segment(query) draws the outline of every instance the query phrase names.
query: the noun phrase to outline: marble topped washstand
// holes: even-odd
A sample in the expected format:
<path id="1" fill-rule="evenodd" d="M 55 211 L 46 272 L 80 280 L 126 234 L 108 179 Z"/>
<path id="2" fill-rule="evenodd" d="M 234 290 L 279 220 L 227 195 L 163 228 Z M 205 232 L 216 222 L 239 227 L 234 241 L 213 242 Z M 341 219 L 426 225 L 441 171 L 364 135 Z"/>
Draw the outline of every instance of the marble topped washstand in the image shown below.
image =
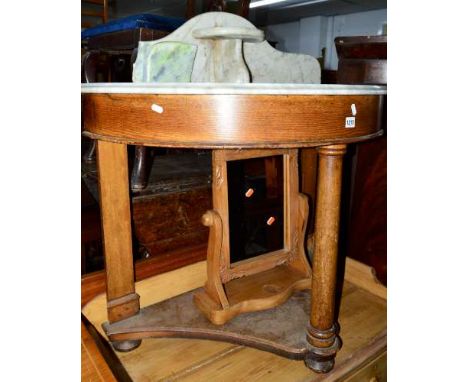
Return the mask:
<path id="1" fill-rule="evenodd" d="M 340 345 L 334 308 L 335 300 L 337 250 L 342 168 L 342 161 L 347 144 L 373 138 L 383 133 L 380 127 L 383 98 L 386 93 L 386 87 L 372 86 L 281 84 L 133 84 L 82 84 L 85 135 L 98 141 L 98 163 L 107 281 L 108 336 L 117 350 L 130 350 L 138 346 L 142 338 L 164 336 L 186 336 L 232 341 L 275 352 L 287 357 L 304 359 L 307 366 L 318 372 L 326 372 L 332 369 L 335 355 Z M 317 148 L 319 156 L 318 185 L 310 299 L 297 306 L 298 311 L 308 310 L 304 326 L 294 328 L 303 335 L 269 338 L 260 330 L 243 335 L 236 328 L 216 331 L 208 327 L 209 320 L 202 329 L 179 328 L 176 323 L 147 319 L 147 311 L 139 313 L 139 297 L 135 292 L 131 237 L 130 207 L 126 148 L 128 144 L 162 147 L 173 147 L 245 150 Z M 277 314 L 275 327 L 281 328 L 288 315 Z M 180 300 L 168 301 L 163 310 L 179 307 Z M 132 324 L 139 320 L 137 330 L 132 328 Z"/>

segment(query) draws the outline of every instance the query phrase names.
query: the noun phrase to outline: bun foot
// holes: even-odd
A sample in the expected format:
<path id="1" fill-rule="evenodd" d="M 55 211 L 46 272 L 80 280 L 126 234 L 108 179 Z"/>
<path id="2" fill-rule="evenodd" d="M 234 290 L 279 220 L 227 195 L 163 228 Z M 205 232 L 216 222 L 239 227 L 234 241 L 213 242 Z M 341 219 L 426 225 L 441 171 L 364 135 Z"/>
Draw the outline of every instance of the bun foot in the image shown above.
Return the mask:
<path id="1" fill-rule="evenodd" d="M 115 341 L 111 342 L 111 344 L 114 350 L 121 352 L 127 352 L 131 351 L 135 349 L 141 345 L 142 340 L 126 340 L 124 341 Z"/>
<path id="2" fill-rule="evenodd" d="M 307 355 L 304 361 L 306 366 L 314 371 L 318 373 L 327 373 L 333 369 L 334 365 L 334 357 L 322 358 L 324 357 L 317 357 L 317 356 L 313 354 L 308 354 L 310 355 Z"/>
<path id="3" fill-rule="evenodd" d="M 318 373 L 329 373 L 334 367 L 336 353 L 341 348 L 342 344 L 340 337 L 338 335 L 339 331 L 339 327 L 338 323 L 334 323 L 330 329 L 326 330 L 320 330 L 310 326 L 308 328 L 307 339 L 310 344 L 309 351 L 304 360 L 307 367 Z"/>

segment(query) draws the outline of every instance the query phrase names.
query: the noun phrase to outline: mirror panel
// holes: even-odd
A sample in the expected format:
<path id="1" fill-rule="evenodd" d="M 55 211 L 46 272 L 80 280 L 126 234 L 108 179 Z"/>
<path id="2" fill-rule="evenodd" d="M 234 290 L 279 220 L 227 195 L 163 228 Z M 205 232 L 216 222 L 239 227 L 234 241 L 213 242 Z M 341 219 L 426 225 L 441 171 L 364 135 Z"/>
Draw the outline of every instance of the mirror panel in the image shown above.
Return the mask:
<path id="1" fill-rule="evenodd" d="M 283 155 L 276 156 L 228 161 L 227 166 L 229 219 L 230 260 L 231 264 L 239 261 L 248 259 L 284 248 L 284 208 Z"/>

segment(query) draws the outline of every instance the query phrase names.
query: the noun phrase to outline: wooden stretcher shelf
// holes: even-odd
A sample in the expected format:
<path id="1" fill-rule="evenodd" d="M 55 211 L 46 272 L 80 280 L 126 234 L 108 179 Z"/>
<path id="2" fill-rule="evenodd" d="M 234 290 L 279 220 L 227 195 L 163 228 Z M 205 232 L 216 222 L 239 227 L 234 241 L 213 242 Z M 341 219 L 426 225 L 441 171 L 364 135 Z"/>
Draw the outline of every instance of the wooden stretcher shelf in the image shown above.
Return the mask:
<path id="1" fill-rule="evenodd" d="M 288 359 L 269 352 L 226 342 L 195 339 L 167 338 L 154 338 L 144 339 L 140 347 L 128 353 L 114 353 L 133 381 L 292 381 L 354 381 L 371 380 L 374 376 L 379 382 L 386 381 L 386 288 L 376 282 L 369 268 L 351 259 L 347 259 L 345 276 L 339 313 L 341 329 L 340 336 L 343 340 L 343 347 L 337 355 L 334 370 L 326 375 L 311 373 L 302 361 Z M 140 318 L 155 308 L 155 303 L 167 300 L 164 304 L 174 301 L 190 298 L 190 291 L 203 285 L 206 274 L 205 262 L 201 262 L 136 283 L 137 291 L 140 295 L 143 309 L 140 313 Z M 105 295 L 100 295 L 84 307 L 83 313 L 99 332 L 104 333 L 101 326 L 106 320 Z M 180 319 L 193 310 L 198 313 L 191 305 L 190 301 L 179 306 Z M 123 321 L 112 325 L 113 330 L 126 327 Z M 243 315 L 222 328 L 238 325 L 236 320 L 243 321 Z M 294 296 L 307 296 L 302 302 L 307 303 L 309 293 L 297 292 Z M 291 320 L 301 320 L 295 313 L 290 313 Z M 278 308 L 295 303 L 295 297 Z M 266 329 L 266 335 L 278 336 L 277 330 L 273 330 L 268 334 Z M 292 324 L 290 329 L 303 328 L 303 325 Z M 270 313 L 266 312 L 251 313 L 256 316 Z M 307 320 L 308 309 L 305 308 L 304 319 Z M 213 325 L 214 330 L 227 330 Z M 285 340 L 295 342 L 287 334 Z M 305 338 L 303 331 L 299 330 L 299 334 Z M 359 286 L 347 280 L 357 281 Z M 176 299 L 166 300 L 178 294 Z M 137 316 L 129 320 L 140 320 Z M 158 320 L 154 314 L 152 320 Z M 168 288 L 169 284 L 175 288 Z"/>
<path id="2" fill-rule="evenodd" d="M 272 308 L 284 302 L 296 291 L 301 290 L 310 289 L 310 279 L 304 274 L 287 265 L 280 266 L 257 274 L 231 280 L 224 285 L 225 292 L 229 303 L 228 307 L 224 308 L 217 302 L 213 300 L 205 289 L 201 289 L 193 292 L 193 299 L 199 310 L 203 312 L 214 324 L 221 325 L 241 313 L 257 311 Z M 200 322 L 206 321 L 200 316 Z"/>

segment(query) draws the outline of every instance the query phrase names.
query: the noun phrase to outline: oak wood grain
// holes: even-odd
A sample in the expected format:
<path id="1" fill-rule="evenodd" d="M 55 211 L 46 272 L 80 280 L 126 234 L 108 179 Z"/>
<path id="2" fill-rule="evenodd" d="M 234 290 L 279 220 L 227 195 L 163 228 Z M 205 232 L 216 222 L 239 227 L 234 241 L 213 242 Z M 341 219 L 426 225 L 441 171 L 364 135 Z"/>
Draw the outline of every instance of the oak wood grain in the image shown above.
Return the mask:
<path id="1" fill-rule="evenodd" d="M 311 326 L 320 330 L 327 330 L 332 327 L 334 320 L 334 305 L 336 280 L 339 220 L 341 189 L 342 161 L 347 146 L 341 145 L 319 148 L 319 162 L 317 202 L 314 241 L 314 249 L 312 263 L 312 289 L 311 312 Z"/>
<path id="2" fill-rule="evenodd" d="M 139 308 L 138 301 L 138 295 L 135 295 L 130 212 L 129 186 L 128 181 L 127 147 L 123 144 L 119 144 L 102 141 L 98 141 L 97 145 L 101 214 L 106 270 L 106 277 L 109 320 L 113 322 L 125 318 L 138 312 Z"/>
<path id="3" fill-rule="evenodd" d="M 318 148 L 319 160 L 318 184 L 314 239 L 313 240 L 314 249 L 312 257 L 312 278 L 310 323 L 307 329 L 307 339 L 312 348 L 310 355 L 306 360 L 306 364 L 315 371 L 322 373 L 327 373 L 333 368 L 335 355 L 342 343 L 338 335 L 339 328 L 335 322 L 335 306 L 337 271 L 338 243 L 342 172 L 343 156 L 346 151 L 346 145 L 333 145 Z"/>
<path id="4" fill-rule="evenodd" d="M 84 94 L 85 135 L 91 138 L 149 146 L 206 148 L 239 147 L 300 147 L 324 145 L 336 142 L 353 142 L 380 135 L 380 105 L 382 96 L 376 95 L 320 95 L 316 96 L 284 95 L 147 95 L 117 94 Z M 355 128 L 345 128 L 345 118 L 351 116 L 351 106 L 354 102 L 357 109 Z M 164 111 L 158 114 L 151 109 L 152 103 L 163 107 Z"/>

